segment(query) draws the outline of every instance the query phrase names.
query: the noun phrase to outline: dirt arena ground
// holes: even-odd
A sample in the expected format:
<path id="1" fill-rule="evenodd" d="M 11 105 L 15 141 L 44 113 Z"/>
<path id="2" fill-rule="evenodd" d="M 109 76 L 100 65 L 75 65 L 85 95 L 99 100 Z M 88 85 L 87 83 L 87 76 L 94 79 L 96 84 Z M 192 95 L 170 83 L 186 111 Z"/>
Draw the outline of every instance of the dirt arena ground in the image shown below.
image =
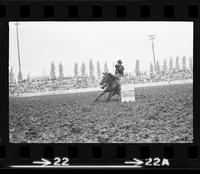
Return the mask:
<path id="1" fill-rule="evenodd" d="M 151 87 L 135 88 L 136 102 L 121 103 L 117 96 L 109 101 L 103 101 L 106 96 L 99 102 L 91 103 L 100 92 L 93 92 L 70 94 L 28 97 L 24 98 L 10 97 L 9 104 L 9 116 L 10 142 L 13 143 L 193 143 L 193 84 L 174 85 Z"/>

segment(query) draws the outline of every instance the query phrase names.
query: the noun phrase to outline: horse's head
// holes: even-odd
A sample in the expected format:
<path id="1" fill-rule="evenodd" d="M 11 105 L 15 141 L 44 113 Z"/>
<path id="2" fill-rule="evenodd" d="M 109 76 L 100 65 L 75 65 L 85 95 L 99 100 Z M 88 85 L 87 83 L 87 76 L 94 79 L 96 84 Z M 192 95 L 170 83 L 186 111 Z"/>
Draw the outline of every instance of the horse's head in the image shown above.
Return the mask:
<path id="1" fill-rule="evenodd" d="M 110 78 L 111 74 L 109 73 L 102 73 L 103 75 L 102 79 L 100 83 L 102 89 L 103 89 L 109 84 L 110 80 Z"/>

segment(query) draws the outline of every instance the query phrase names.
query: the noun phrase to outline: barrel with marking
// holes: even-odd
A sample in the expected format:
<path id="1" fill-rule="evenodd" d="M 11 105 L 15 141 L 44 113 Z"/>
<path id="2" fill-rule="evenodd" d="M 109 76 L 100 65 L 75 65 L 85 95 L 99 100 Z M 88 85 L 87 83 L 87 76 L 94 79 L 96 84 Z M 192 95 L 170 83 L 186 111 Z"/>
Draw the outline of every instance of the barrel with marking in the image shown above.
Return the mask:
<path id="1" fill-rule="evenodd" d="M 121 84 L 121 101 L 124 102 L 135 101 L 135 95 L 134 84 Z"/>

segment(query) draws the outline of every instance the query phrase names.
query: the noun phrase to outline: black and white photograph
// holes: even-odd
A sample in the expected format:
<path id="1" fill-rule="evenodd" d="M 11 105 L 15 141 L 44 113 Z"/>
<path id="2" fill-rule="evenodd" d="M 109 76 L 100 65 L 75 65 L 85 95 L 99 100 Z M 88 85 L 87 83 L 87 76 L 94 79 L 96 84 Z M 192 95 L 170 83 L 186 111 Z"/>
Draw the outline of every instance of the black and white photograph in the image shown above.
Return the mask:
<path id="1" fill-rule="evenodd" d="M 60 22 L 43 21 L 33 22 L 14 21 L 9 23 L 9 143 L 16 143 L 193 143 L 193 22 L 166 22 L 158 21 L 154 22 L 146 21 L 87 21 L 80 22 L 76 21 Z"/>

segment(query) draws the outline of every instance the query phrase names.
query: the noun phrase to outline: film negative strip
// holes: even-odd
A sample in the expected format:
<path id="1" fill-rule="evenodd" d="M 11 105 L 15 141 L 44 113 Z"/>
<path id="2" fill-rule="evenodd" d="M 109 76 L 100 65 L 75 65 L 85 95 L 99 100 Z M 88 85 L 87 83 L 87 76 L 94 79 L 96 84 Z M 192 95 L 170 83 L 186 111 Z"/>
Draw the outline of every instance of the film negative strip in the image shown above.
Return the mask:
<path id="1" fill-rule="evenodd" d="M 198 71 L 200 52 L 199 46 L 200 42 L 200 0 L 164 0 L 82 1 L 53 0 L 45 1 L 21 0 L 1 0 L 0 5 L 0 96 L 0 168 L 7 168 L 105 168 L 144 169 L 148 168 L 165 169 L 179 168 L 188 169 L 200 169 L 199 147 L 200 139 L 200 125 L 198 101 L 199 97 L 199 82 Z"/>

